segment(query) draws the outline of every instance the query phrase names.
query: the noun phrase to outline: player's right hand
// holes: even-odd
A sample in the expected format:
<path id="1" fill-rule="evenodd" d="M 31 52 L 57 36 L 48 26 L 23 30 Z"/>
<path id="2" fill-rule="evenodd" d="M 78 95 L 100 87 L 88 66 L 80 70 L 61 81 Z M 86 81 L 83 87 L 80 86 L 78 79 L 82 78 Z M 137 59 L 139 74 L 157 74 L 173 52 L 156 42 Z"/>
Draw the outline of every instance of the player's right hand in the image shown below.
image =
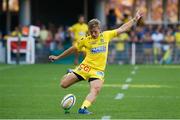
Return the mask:
<path id="1" fill-rule="evenodd" d="M 49 58 L 50 61 L 53 62 L 58 59 L 58 57 L 53 55 L 50 55 Z"/>

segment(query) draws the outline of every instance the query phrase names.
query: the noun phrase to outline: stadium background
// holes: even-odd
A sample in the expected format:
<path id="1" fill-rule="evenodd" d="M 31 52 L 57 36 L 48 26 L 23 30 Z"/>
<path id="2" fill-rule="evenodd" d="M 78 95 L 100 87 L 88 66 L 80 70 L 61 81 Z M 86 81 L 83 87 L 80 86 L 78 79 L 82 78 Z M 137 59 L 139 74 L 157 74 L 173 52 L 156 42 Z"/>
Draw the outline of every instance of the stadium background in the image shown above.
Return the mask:
<path id="1" fill-rule="evenodd" d="M 0 92 L 0 118 L 68 118 L 72 119 L 77 118 L 91 119 L 93 118 L 100 119 L 104 117 L 111 118 L 144 118 L 160 118 L 162 119 L 167 118 L 171 119 L 176 118 L 180 118 L 179 88 L 180 56 L 180 0 L 74 0 L 70 1 L 66 0 L 54 0 L 50 1 L 42 0 L 0 0 Z M 67 30 L 68 27 L 77 22 L 78 15 L 83 14 L 87 21 L 95 17 L 101 20 L 103 30 L 116 28 L 130 19 L 139 7 L 145 12 L 144 18 L 139 21 L 137 25 L 133 27 L 131 31 L 124 33 L 113 40 L 110 45 L 109 53 L 108 66 L 106 72 L 106 81 L 103 90 L 94 106 L 91 108 L 93 112 L 98 113 L 91 116 L 78 116 L 76 113 L 79 106 L 88 90 L 88 84 L 83 82 L 67 90 L 59 89 L 59 78 L 65 73 L 67 68 L 73 68 L 73 55 L 64 59 L 55 62 L 56 64 L 50 64 L 47 58 L 49 54 L 58 54 L 62 52 L 70 46 L 72 41 Z M 35 38 L 36 42 L 35 47 L 35 65 L 7 65 L 7 41 L 8 37 L 19 37 L 19 33 L 23 36 L 21 29 L 30 25 L 35 25 L 40 27 L 42 32 L 46 32 L 45 38 L 41 37 Z M 59 108 L 59 101 L 64 95 L 73 92 L 77 98 L 77 103 L 69 116 L 63 114 L 63 110 Z M 12 53 L 13 58 L 16 60 L 17 55 Z M 124 85 L 130 88 L 123 90 Z M 59 34 L 59 38 L 54 37 Z M 24 57 L 24 54 L 19 58 Z M 83 59 L 81 55 L 80 59 Z"/>
<path id="2" fill-rule="evenodd" d="M 116 40 L 110 46 L 110 50 L 109 54 L 111 59 L 108 60 L 109 63 L 117 63 L 121 64 L 126 63 L 132 63 L 133 59 L 135 59 L 134 61 L 139 64 L 148 63 L 152 64 L 155 63 L 175 63 L 175 64 L 179 63 L 179 36 L 180 6 L 179 0 L 154 0 L 150 1 L 146 0 L 130 0 L 126 1 L 122 0 L 85 0 L 71 1 L 70 5 L 67 0 L 62 2 L 53 0 L 52 2 L 47 1 L 35 0 L 9 0 L 9 11 L 6 10 L 7 0 L 1 0 L 1 11 L 0 16 L 1 22 L 0 27 L 1 49 L 1 53 L 4 57 L 0 59 L 1 62 L 6 63 L 6 59 L 5 46 L 9 35 L 10 36 L 17 36 L 19 33 L 23 35 L 21 32 L 23 27 L 26 27 L 30 25 L 35 25 L 40 27 L 42 32 L 47 32 L 41 36 L 36 39 L 36 63 L 47 62 L 44 58 L 46 58 L 50 53 L 55 54 L 60 53 L 71 45 L 71 40 L 67 32 L 67 28 L 77 22 L 78 15 L 83 14 L 87 21 L 95 17 L 101 20 L 103 26 L 103 30 L 116 28 L 117 27 L 124 23 L 132 17 L 137 9 L 140 8 L 144 11 L 145 14 L 143 19 L 138 23 L 137 28 L 122 35 L 117 37 Z M 72 63 L 73 56 L 62 61 L 64 62 L 59 61 L 59 63 Z M 132 42 L 136 43 L 136 50 L 132 49 Z M 133 56 L 132 58 L 133 52 L 131 51 L 135 51 L 135 58 Z M 59 33 L 61 37 L 57 38 L 56 37 Z M 154 45 L 158 42 L 158 43 L 162 45 Z M 161 38 L 156 37 L 160 35 Z M 51 9 L 50 6 L 54 6 Z M 62 6 L 68 6 L 67 8 Z"/>

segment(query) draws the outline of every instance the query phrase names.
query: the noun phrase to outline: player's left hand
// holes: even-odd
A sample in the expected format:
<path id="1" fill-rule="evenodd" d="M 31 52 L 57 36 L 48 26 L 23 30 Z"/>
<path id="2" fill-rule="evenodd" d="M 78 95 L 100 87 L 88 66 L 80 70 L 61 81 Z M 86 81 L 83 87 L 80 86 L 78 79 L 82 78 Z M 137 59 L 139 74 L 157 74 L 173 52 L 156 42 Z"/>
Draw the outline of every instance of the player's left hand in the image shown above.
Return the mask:
<path id="1" fill-rule="evenodd" d="M 141 10 L 139 10 L 136 12 L 135 19 L 138 20 L 144 15 L 144 12 Z"/>

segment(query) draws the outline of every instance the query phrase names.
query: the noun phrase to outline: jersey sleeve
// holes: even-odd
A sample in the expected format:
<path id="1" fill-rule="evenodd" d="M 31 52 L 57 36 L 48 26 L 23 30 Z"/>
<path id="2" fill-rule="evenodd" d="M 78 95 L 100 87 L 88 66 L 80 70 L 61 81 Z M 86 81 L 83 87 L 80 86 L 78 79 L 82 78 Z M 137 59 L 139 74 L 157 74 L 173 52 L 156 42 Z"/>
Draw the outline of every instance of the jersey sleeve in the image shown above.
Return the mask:
<path id="1" fill-rule="evenodd" d="M 106 31 L 104 32 L 105 36 L 109 39 L 107 40 L 110 41 L 115 37 L 117 37 L 117 31 L 115 30 L 108 30 L 110 31 Z"/>
<path id="2" fill-rule="evenodd" d="M 88 33 L 88 25 L 86 25 L 86 33 Z"/>
<path id="3" fill-rule="evenodd" d="M 76 47 L 78 51 L 81 51 L 84 46 L 85 48 L 85 38 L 84 37 L 82 38 L 75 43 L 75 47 Z"/>
<path id="4" fill-rule="evenodd" d="M 69 30 L 73 32 L 75 31 L 76 25 L 74 25 L 70 27 Z"/>

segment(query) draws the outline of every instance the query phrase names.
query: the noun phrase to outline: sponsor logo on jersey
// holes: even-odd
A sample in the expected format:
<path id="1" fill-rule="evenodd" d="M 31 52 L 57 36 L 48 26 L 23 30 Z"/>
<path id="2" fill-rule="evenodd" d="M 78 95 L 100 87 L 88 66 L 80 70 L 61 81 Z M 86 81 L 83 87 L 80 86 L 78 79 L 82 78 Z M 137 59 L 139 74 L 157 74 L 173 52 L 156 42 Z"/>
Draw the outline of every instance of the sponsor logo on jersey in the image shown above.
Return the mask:
<path id="1" fill-rule="evenodd" d="M 77 69 L 79 70 L 83 70 L 87 72 L 89 72 L 91 69 L 91 67 L 85 64 L 80 64 L 79 68 Z"/>
<path id="2" fill-rule="evenodd" d="M 96 53 L 106 52 L 106 46 L 98 46 L 100 47 L 93 48 L 91 49 L 91 53 L 95 54 Z"/>
<path id="3" fill-rule="evenodd" d="M 80 37 L 81 36 L 85 36 L 86 34 L 86 33 L 81 31 L 81 32 L 78 33 Z"/>
<path id="4" fill-rule="evenodd" d="M 103 43 L 105 42 L 104 39 L 99 40 Z"/>
<path id="5" fill-rule="evenodd" d="M 98 71 L 95 73 L 99 76 L 103 76 L 102 77 L 104 76 L 104 72 L 100 71 Z"/>

